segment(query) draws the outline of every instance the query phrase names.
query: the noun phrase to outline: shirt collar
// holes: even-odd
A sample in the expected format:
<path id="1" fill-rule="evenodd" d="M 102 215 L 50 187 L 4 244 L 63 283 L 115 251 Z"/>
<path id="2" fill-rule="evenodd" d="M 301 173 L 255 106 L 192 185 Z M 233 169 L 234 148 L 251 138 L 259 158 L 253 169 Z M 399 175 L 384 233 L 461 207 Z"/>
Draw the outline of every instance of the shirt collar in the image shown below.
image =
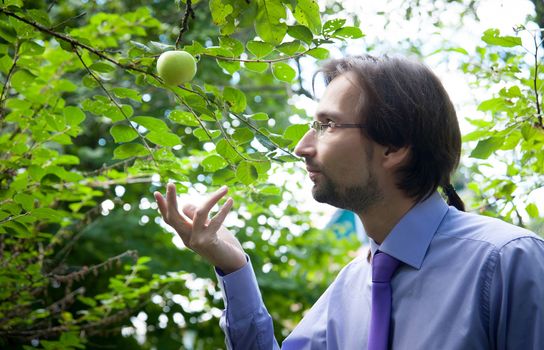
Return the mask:
<path id="1" fill-rule="evenodd" d="M 432 239 L 448 210 L 448 206 L 439 194 L 436 192 L 426 200 L 415 205 L 411 210 L 406 213 L 387 236 L 383 243 L 379 245 L 370 238 L 372 257 L 379 248 L 379 250 L 419 270 Z"/>

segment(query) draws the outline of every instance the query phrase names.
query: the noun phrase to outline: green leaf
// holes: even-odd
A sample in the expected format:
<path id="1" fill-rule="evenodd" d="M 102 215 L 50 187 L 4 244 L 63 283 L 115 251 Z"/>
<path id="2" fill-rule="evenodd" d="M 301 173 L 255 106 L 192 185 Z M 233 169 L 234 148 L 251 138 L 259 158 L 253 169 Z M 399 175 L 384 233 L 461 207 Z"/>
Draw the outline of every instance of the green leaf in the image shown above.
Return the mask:
<path id="1" fill-rule="evenodd" d="M 500 32 L 499 29 L 489 29 L 484 32 L 481 39 L 489 45 L 493 45 L 505 47 L 510 47 L 521 46 L 522 44 L 521 38 L 512 36 L 500 36 Z"/>
<path id="2" fill-rule="evenodd" d="M 327 49 L 320 47 L 316 48 L 315 48 L 308 51 L 307 54 L 317 59 L 327 59 L 329 56 L 329 52 Z"/>
<path id="3" fill-rule="evenodd" d="M 20 205 L 26 211 L 30 211 L 33 209 L 34 205 L 34 197 L 30 195 L 23 193 L 17 193 L 13 198 L 16 203 Z"/>
<path id="4" fill-rule="evenodd" d="M 275 78 L 281 81 L 288 82 L 288 83 L 292 81 L 296 76 L 296 72 L 291 66 L 284 62 L 277 62 L 272 65 L 272 71 Z"/>
<path id="5" fill-rule="evenodd" d="M 486 111 L 495 112 L 503 111 L 509 107 L 509 103 L 503 98 L 502 97 L 498 97 L 496 98 L 492 98 L 484 101 L 480 103 L 479 107 L 478 105 L 478 110 L 482 111 Z"/>
<path id="6" fill-rule="evenodd" d="M 154 117 L 144 116 L 139 116 L 132 118 L 131 121 L 135 122 L 144 127 L 148 130 L 150 131 L 161 132 L 169 132 L 170 130 L 166 123 L 162 120 Z"/>
<path id="7" fill-rule="evenodd" d="M 80 295 L 80 296 L 77 297 L 78 300 L 83 303 L 89 306 L 94 307 L 98 304 L 97 303 L 93 298 L 85 297 Z"/>
<path id="8" fill-rule="evenodd" d="M 58 91 L 69 92 L 73 92 L 77 90 L 78 86 L 71 81 L 66 79 L 60 79 L 53 82 L 52 83 L 53 88 Z"/>
<path id="9" fill-rule="evenodd" d="M 21 0 L 4 0 L 6 1 L 2 1 L 2 5 L 6 7 L 6 8 L 9 6 L 19 7 L 22 8 L 23 6 L 23 1 Z"/>
<path id="10" fill-rule="evenodd" d="M 269 64 L 264 62 L 244 62 L 244 67 L 248 70 L 258 73 L 262 73 L 265 72 L 268 68 Z"/>
<path id="11" fill-rule="evenodd" d="M 110 129 L 110 133 L 114 139 L 115 142 L 118 143 L 129 142 L 133 140 L 138 137 L 138 134 L 132 127 L 125 124 L 114 124 Z"/>
<path id="12" fill-rule="evenodd" d="M 148 46 L 152 51 L 154 53 L 162 53 L 166 51 L 175 50 L 175 46 L 170 44 L 166 44 L 161 42 L 154 41 L 150 41 L 148 44 Z"/>
<path id="13" fill-rule="evenodd" d="M 224 158 L 234 163 L 241 159 L 241 157 L 236 151 L 225 139 L 221 139 L 216 145 L 216 149 L 217 153 L 221 155 Z"/>
<path id="14" fill-rule="evenodd" d="M 34 37 L 35 35 L 35 30 L 32 26 L 13 17 L 9 17 L 9 22 L 10 24 L 15 30 L 19 39 L 29 39 Z"/>
<path id="15" fill-rule="evenodd" d="M 114 122 L 115 122 L 126 119 L 131 117 L 133 113 L 133 108 L 129 105 L 122 105 L 120 110 L 116 105 L 110 104 L 108 109 L 104 111 L 103 115 L 109 118 Z"/>
<path id="16" fill-rule="evenodd" d="M 340 28 L 345 24 L 346 20 L 347 19 L 337 18 L 338 19 L 333 19 L 326 22 L 323 26 L 323 31 L 322 31 L 324 35 L 329 35 L 333 33 L 335 31 Z"/>
<path id="17" fill-rule="evenodd" d="M 222 169 L 228 165 L 228 163 L 225 159 L 218 155 L 211 155 L 207 157 L 202 161 L 201 165 L 206 172 L 214 172 L 220 169 Z"/>
<path id="18" fill-rule="evenodd" d="M 130 40 L 130 44 L 132 45 L 143 52 L 148 53 L 152 53 L 152 51 L 149 47 L 142 43 L 136 41 Z"/>
<path id="19" fill-rule="evenodd" d="M 89 68 L 94 71 L 102 73 L 110 73 L 116 70 L 116 68 L 112 65 L 108 63 L 102 62 L 94 62 Z"/>
<path id="20" fill-rule="evenodd" d="M 216 59 L 217 64 L 231 75 L 240 70 L 241 66 L 240 62 L 238 61 L 231 61 L 219 59 Z"/>
<path id="21" fill-rule="evenodd" d="M 214 139 L 221 135 L 221 132 L 218 130 L 206 130 L 209 132 L 207 132 L 202 128 L 198 128 L 193 131 L 193 135 L 199 139 L 199 141 L 209 141 L 211 136 L 211 139 Z"/>
<path id="22" fill-rule="evenodd" d="M 228 103 L 232 111 L 239 113 L 243 112 L 245 110 L 247 103 L 245 94 L 241 91 L 235 88 L 231 87 L 225 87 L 223 93 L 224 98 Z"/>
<path id="23" fill-rule="evenodd" d="M 13 60 L 10 56 L 6 55 L 5 55 L 0 58 L 0 72 L 5 73 L 3 74 L 7 75 L 13 63 Z"/>
<path id="24" fill-rule="evenodd" d="M 306 49 L 301 43 L 299 40 L 295 40 L 291 42 L 286 42 L 276 47 L 277 50 L 289 56 L 292 56 L 298 53 L 302 52 Z"/>
<path id="25" fill-rule="evenodd" d="M 67 123 L 72 126 L 78 125 L 84 121 L 86 117 L 84 112 L 79 108 L 74 106 L 69 106 L 64 108 L 63 113 L 64 116 Z"/>
<path id="26" fill-rule="evenodd" d="M 265 121 L 269 119 L 269 117 L 266 113 L 262 112 L 258 112 L 260 113 L 257 113 L 249 115 L 244 115 L 248 118 L 250 118 L 254 120 L 261 121 Z"/>
<path id="27" fill-rule="evenodd" d="M 231 51 L 233 55 L 237 57 L 241 55 L 244 51 L 244 47 L 242 43 L 238 40 L 228 36 L 220 36 L 219 39 L 220 47 L 223 47 Z"/>
<path id="28" fill-rule="evenodd" d="M 59 211 L 49 208 L 37 208 L 33 210 L 32 209 L 31 215 L 39 219 L 43 219 L 53 221 L 61 221 L 63 218 L 63 213 L 62 215 Z"/>
<path id="29" fill-rule="evenodd" d="M 537 130 L 533 125 L 526 123 L 523 126 L 522 124 L 521 131 L 522 135 L 525 141 L 529 141 L 532 137 L 533 138 L 537 131 Z"/>
<path id="30" fill-rule="evenodd" d="M 228 183 L 233 181 L 235 178 L 235 172 L 230 169 L 226 168 L 224 168 L 214 172 L 214 173 L 212 177 L 213 179 L 212 183 L 215 185 L 220 185 L 222 186 Z"/>
<path id="31" fill-rule="evenodd" d="M 158 132 L 152 131 L 145 135 L 145 138 L 157 145 L 168 147 L 173 147 L 181 144 L 179 136 L 171 132 L 162 131 Z"/>
<path id="32" fill-rule="evenodd" d="M 286 19 L 286 11 L 282 2 L 277 0 L 256 0 L 257 4 L 257 14 L 255 24 L 255 28 L 257 35 L 267 42 L 277 45 L 281 43 L 287 31 L 287 24 L 280 22 Z"/>
<path id="33" fill-rule="evenodd" d="M 487 159 L 491 154 L 502 146 L 504 142 L 504 137 L 498 136 L 494 136 L 483 140 L 479 141 L 475 149 L 471 152 L 470 157 L 474 158 L 483 159 Z"/>
<path id="34" fill-rule="evenodd" d="M 345 39 L 355 39 L 360 38 L 364 36 L 360 28 L 357 27 L 347 26 L 336 30 L 331 36 L 336 38 Z"/>
<path id="35" fill-rule="evenodd" d="M 528 214 L 531 218 L 536 219 L 540 217 L 539 210 L 535 203 L 531 203 L 527 205 L 525 209 Z"/>
<path id="36" fill-rule="evenodd" d="M 258 58 L 262 58 L 265 57 L 273 51 L 274 47 L 273 45 L 265 42 L 259 41 L 250 41 L 246 43 L 246 46 L 247 50 Z"/>
<path id="37" fill-rule="evenodd" d="M 129 98 L 135 101 L 140 102 L 142 100 L 139 92 L 133 89 L 117 87 L 118 88 L 113 88 L 111 91 L 119 98 Z"/>
<path id="38" fill-rule="evenodd" d="M 313 39 L 313 35 L 311 31 L 308 27 L 301 25 L 297 25 L 293 26 L 289 26 L 287 32 L 290 36 L 296 39 L 298 39 L 304 42 L 309 45 L 311 44 Z"/>
<path id="39" fill-rule="evenodd" d="M 316 0 L 298 0 L 293 14 L 296 20 L 301 24 L 309 28 L 313 33 L 318 34 L 321 32 L 321 20 L 320 15 L 319 6 Z"/>
<path id="40" fill-rule="evenodd" d="M 233 9 L 232 5 L 228 4 L 222 0 L 210 0 L 209 4 L 210 10 L 212 17 L 213 23 L 218 26 L 222 26 L 227 24 L 227 17 L 232 13 L 234 9 Z"/>
<path id="41" fill-rule="evenodd" d="M 33 41 L 26 41 L 21 44 L 20 50 L 20 54 L 28 55 L 29 56 L 42 55 L 46 48 Z"/>
<path id="42" fill-rule="evenodd" d="M 231 137 L 235 140 L 236 140 L 239 145 L 250 142 L 254 139 L 254 133 L 248 128 L 238 128 Z"/>
<path id="43" fill-rule="evenodd" d="M 292 125 L 288 127 L 285 131 L 283 135 L 284 138 L 292 141 L 290 146 L 296 145 L 308 131 L 310 127 L 306 124 L 298 124 L 296 125 Z"/>
<path id="44" fill-rule="evenodd" d="M 124 159 L 137 156 L 144 156 L 148 154 L 147 150 L 142 144 L 136 143 L 126 143 L 128 144 L 123 144 L 117 147 L 114 151 L 114 155 L 113 159 Z"/>
<path id="45" fill-rule="evenodd" d="M 178 110 L 173 110 L 168 114 L 168 118 L 174 122 L 181 125 L 192 126 L 198 126 L 200 125 L 198 121 L 195 116 L 191 112 Z"/>
<path id="46" fill-rule="evenodd" d="M 246 185 L 248 185 L 256 181 L 258 177 L 258 173 L 256 167 L 251 163 L 247 161 L 243 160 L 244 161 L 241 161 L 237 167 L 236 172 L 236 178 L 242 183 Z"/>

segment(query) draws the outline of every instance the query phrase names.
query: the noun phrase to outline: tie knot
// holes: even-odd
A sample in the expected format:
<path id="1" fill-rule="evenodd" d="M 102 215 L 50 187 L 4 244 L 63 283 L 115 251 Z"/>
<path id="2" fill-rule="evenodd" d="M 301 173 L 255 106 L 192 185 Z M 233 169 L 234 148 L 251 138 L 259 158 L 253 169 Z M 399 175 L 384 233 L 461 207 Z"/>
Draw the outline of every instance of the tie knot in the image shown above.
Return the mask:
<path id="1" fill-rule="evenodd" d="M 383 252 L 377 251 L 373 258 L 372 267 L 372 281 L 375 282 L 389 283 L 394 273 L 398 267 L 400 263 L 400 261 L 393 257 Z"/>

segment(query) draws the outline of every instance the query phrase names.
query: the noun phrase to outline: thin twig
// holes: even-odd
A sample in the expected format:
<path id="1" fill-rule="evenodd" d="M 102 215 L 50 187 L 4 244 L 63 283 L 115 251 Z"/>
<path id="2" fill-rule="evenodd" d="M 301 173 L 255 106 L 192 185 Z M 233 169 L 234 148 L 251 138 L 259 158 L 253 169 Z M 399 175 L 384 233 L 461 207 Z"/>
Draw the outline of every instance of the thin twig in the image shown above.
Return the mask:
<path id="1" fill-rule="evenodd" d="M 70 21 L 78 19 L 86 15 L 86 12 L 83 12 L 73 17 L 67 19 L 49 28 L 51 30 L 55 29 L 60 26 Z"/>
<path id="2" fill-rule="evenodd" d="M 533 85 L 535 96 L 537 111 L 537 115 L 538 123 L 541 127 L 543 126 L 543 122 L 541 113 L 540 102 L 540 98 L 538 88 L 538 70 L 539 66 L 538 57 L 538 52 L 539 44 L 537 44 L 536 32 L 533 36 L 534 44 L 535 44 L 534 61 L 534 76 Z"/>
<path id="3" fill-rule="evenodd" d="M 292 59 L 305 55 L 307 52 L 311 50 L 312 49 L 309 49 L 302 52 L 292 56 L 289 56 L 272 59 L 258 59 L 254 60 L 250 59 L 243 59 L 235 57 L 218 56 L 205 53 L 200 54 L 204 56 L 215 58 L 220 60 L 229 61 L 243 62 L 250 63 L 273 63 L 282 61 L 286 61 Z"/>
<path id="4" fill-rule="evenodd" d="M 131 123 L 129 118 L 126 114 L 122 107 L 113 96 L 105 87 L 102 82 L 92 71 L 87 65 L 84 61 L 82 57 L 75 45 L 73 48 L 80 61 L 83 65 L 87 71 L 90 76 L 96 81 L 108 97 L 113 104 L 117 107 L 122 114 L 129 125 L 138 135 L 149 152 L 156 166 L 158 167 L 158 163 L 154 157 L 153 152 L 149 145 L 147 143 L 143 135 L 140 134 L 135 126 Z"/>
<path id="5" fill-rule="evenodd" d="M 52 0 L 52 1 L 49 5 L 47 9 L 48 14 L 49 13 L 55 4 L 56 2 L 56 0 Z"/>
<path id="6" fill-rule="evenodd" d="M 251 128 L 254 132 L 258 133 L 262 136 L 266 137 L 276 148 L 294 157 L 297 157 L 289 151 L 280 146 L 272 140 L 265 134 L 258 129 L 247 120 L 243 117 L 236 114 L 231 111 L 229 113 L 234 116 L 239 120 Z"/>
<path id="7" fill-rule="evenodd" d="M 149 72 L 145 69 L 139 68 L 132 64 L 125 64 L 121 63 L 110 57 L 106 55 L 100 51 L 77 40 L 61 33 L 56 32 L 34 21 L 27 19 L 16 14 L 3 8 L 0 8 L 0 13 L 4 13 L 8 16 L 15 18 L 23 22 L 32 26 L 37 29 L 63 41 L 70 43 L 73 46 L 82 48 L 93 53 L 99 57 L 110 62 L 119 67 L 124 69 L 136 71 L 148 75 L 153 76 L 156 80 L 162 81 L 158 76 L 154 74 Z"/>
<path id="8" fill-rule="evenodd" d="M 126 165 L 132 161 L 141 157 L 131 157 L 126 159 L 119 162 L 113 164 L 107 165 L 104 164 L 101 168 L 86 172 L 82 172 L 83 177 L 92 177 L 97 175 L 101 175 L 105 172 L 112 169 L 122 166 Z M 149 156 L 145 156 L 144 159 L 148 159 L 151 157 Z"/>
<path id="9" fill-rule="evenodd" d="M 9 70 L 4 83 L 1 94 L 0 95 L 0 122 L 1 122 L 3 118 L 5 113 L 4 106 L 5 101 L 4 97 L 7 97 L 7 93 L 5 93 L 9 90 L 10 86 L 10 80 L 15 70 L 16 65 L 19 58 L 19 52 L 20 42 L 17 40 L 15 45 L 14 56 L 12 65 Z"/>
<path id="10" fill-rule="evenodd" d="M 192 8 L 192 1 L 190 0 L 186 0 L 186 5 L 184 14 L 180 22 L 180 31 L 175 43 L 175 47 L 178 49 L 181 42 L 182 37 L 184 33 L 188 31 L 189 16 L 194 15 Z"/>

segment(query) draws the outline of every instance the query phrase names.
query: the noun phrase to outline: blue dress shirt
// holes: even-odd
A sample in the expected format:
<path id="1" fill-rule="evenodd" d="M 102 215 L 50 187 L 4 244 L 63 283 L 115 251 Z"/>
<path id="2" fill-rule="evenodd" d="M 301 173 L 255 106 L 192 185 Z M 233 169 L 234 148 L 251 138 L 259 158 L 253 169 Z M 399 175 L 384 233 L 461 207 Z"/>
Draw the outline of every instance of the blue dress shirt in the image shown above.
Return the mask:
<path id="1" fill-rule="evenodd" d="M 437 192 L 430 198 L 414 206 L 396 225 L 378 249 L 403 262 L 392 279 L 393 294 L 390 335 L 391 349 L 417 350 L 421 349 L 460 350 L 481 349 L 544 350 L 544 241 L 529 231 L 496 219 L 463 212 L 447 205 Z M 283 350 L 330 349 L 367 349 L 371 301 L 371 268 L 364 253 L 347 265 L 282 344 Z M 274 338 L 272 320 L 262 300 L 250 262 L 244 267 L 228 275 L 218 277 L 223 289 L 226 308 L 220 323 L 226 335 L 228 349 L 256 349 L 263 350 L 280 349 Z M 372 254 L 378 246 L 372 245 Z"/>

